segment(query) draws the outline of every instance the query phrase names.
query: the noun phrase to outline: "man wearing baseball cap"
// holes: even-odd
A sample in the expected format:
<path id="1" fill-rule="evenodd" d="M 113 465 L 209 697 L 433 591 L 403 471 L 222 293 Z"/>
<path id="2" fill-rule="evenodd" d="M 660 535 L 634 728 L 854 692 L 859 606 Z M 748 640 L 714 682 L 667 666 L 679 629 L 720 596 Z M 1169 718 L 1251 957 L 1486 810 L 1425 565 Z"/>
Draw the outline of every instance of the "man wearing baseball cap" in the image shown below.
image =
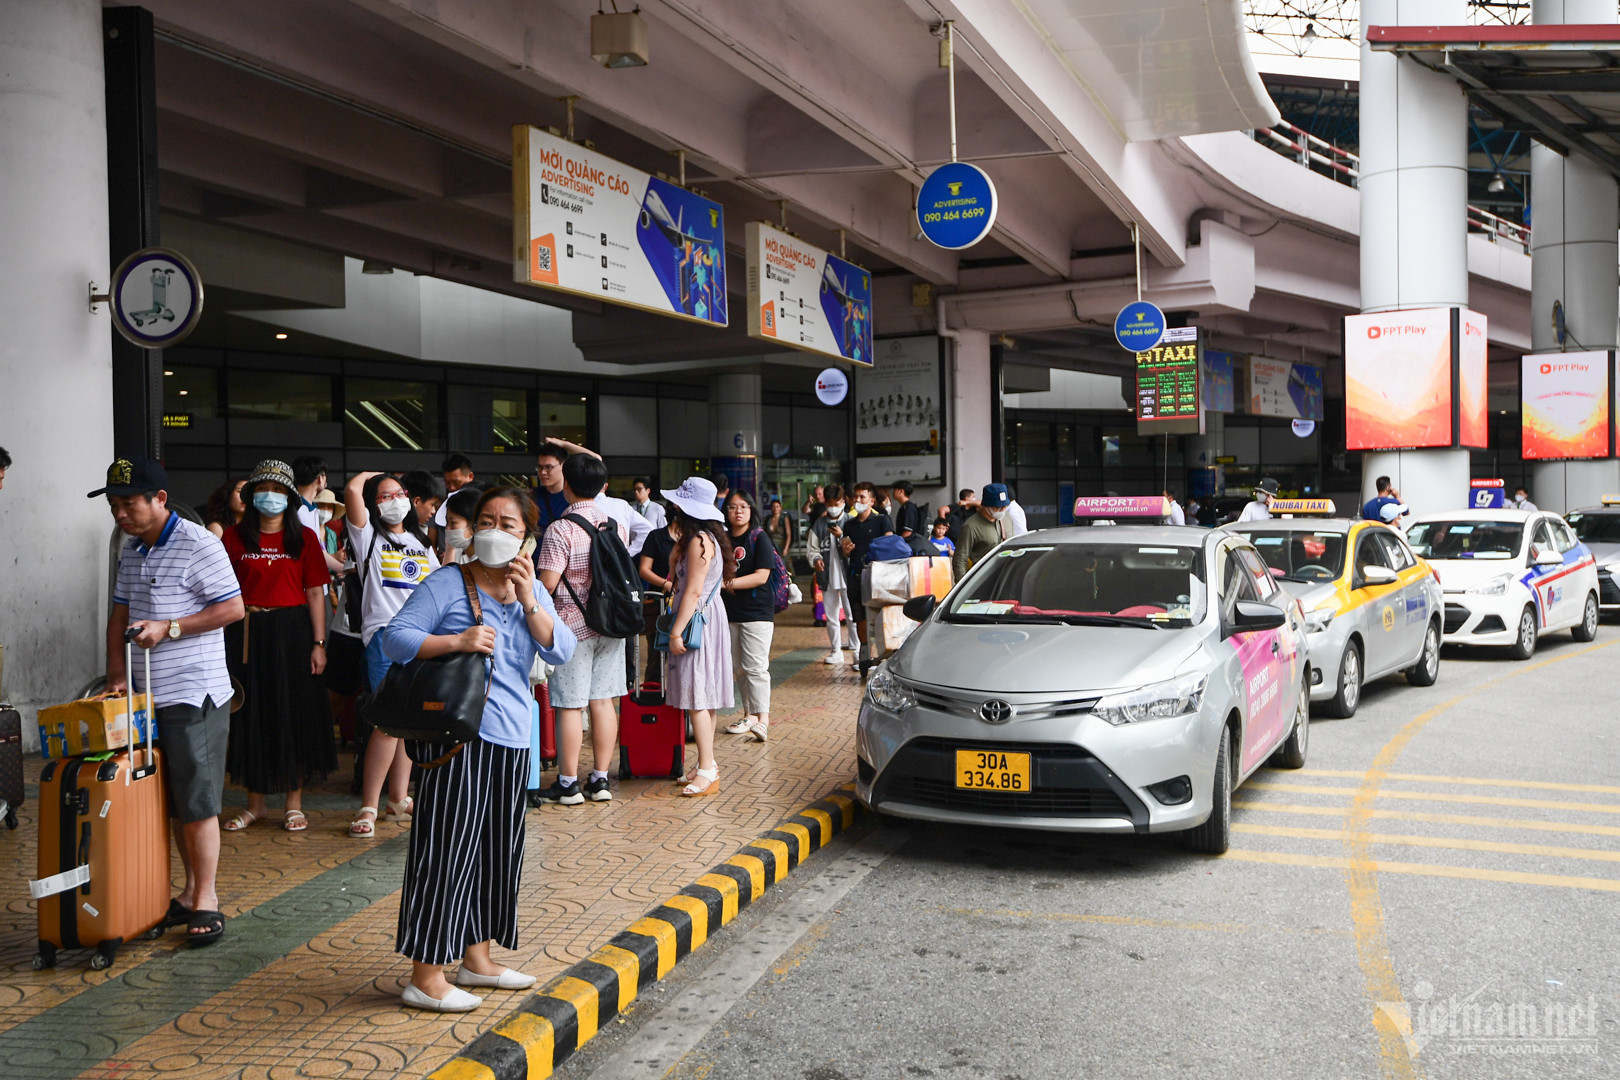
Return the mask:
<path id="1" fill-rule="evenodd" d="M 1237 520 L 1241 522 L 1270 520 L 1271 514 L 1269 507 L 1272 500 L 1279 494 L 1280 486 L 1275 479 L 1267 477 L 1262 479 L 1253 491 L 1253 499 L 1244 508 Z"/>
<path id="2" fill-rule="evenodd" d="M 979 503 L 971 515 L 965 518 L 957 528 L 955 539 L 957 547 L 953 560 L 953 576 L 957 581 L 978 561 L 993 548 L 1011 535 L 1011 523 L 1005 517 L 1012 498 L 1005 484 L 991 483 L 983 488 Z"/>
<path id="3" fill-rule="evenodd" d="M 117 525 L 128 537 L 121 550 L 107 633 L 107 691 L 152 693 L 158 745 L 162 748 L 171 815 L 179 821 L 175 834 L 186 871 L 186 886 L 173 901 L 161 927 L 186 926 L 191 945 L 209 944 L 224 934 L 215 881 L 220 847 L 218 816 L 222 809 L 232 687 L 226 663 L 223 627 L 244 618 L 244 607 L 239 585 L 221 540 L 167 508 L 167 475 L 161 465 L 144 457 L 116 460 L 107 471 L 106 484 L 88 497 L 105 496 Z M 132 627 L 140 628 L 134 644 L 150 651 L 153 686 L 134 685 L 143 668 L 126 673 L 123 636 Z"/>

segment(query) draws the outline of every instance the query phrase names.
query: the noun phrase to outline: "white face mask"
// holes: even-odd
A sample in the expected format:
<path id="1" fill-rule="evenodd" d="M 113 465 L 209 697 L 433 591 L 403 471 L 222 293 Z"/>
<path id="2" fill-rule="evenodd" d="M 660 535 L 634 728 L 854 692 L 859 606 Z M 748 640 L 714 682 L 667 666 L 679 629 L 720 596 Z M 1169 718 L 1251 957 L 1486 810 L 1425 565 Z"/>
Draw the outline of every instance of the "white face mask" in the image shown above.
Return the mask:
<path id="1" fill-rule="evenodd" d="M 400 496 L 378 502 L 378 514 L 386 524 L 393 525 L 398 524 L 404 520 L 411 508 L 409 498 Z"/>
<path id="2" fill-rule="evenodd" d="M 319 523 L 323 526 L 329 523 L 333 517 L 332 511 L 324 509 L 320 509 L 315 512 Z"/>
<path id="3" fill-rule="evenodd" d="M 465 549 L 472 541 L 472 534 L 470 530 L 460 529 L 447 529 L 445 533 L 445 541 L 448 548 L 459 550 Z"/>
<path id="4" fill-rule="evenodd" d="M 826 514 L 834 518 L 840 517 L 843 513 L 843 505 L 840 503 L 827 506 L 826 510 Z"/>
<path id="5" fill-rule="evenodd" d="M 498 529 L 491 528 L 478 531 L 472 539 L 472 545 L 475 556 L 480 563 L 491 569 L 504 569 L 515 559 L 523 543 L 523 538 Z"/>
<path id="6" fill-rule="evenodd" d="M 998 520 L 1002 519 L 1006 515 L 1007 511 L 1006 508 L 993 508 L 992 513 L 993 517 Z"/>

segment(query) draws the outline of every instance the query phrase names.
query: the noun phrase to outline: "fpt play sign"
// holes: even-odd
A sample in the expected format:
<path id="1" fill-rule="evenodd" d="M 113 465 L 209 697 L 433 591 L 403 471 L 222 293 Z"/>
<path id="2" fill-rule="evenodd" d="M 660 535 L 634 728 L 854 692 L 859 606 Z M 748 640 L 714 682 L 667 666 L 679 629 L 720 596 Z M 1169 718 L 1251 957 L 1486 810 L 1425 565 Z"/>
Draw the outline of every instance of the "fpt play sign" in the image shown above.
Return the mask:
<path id="1" fill-rule="evenodd" d="M 918 225 L 925 238 L 937 246 L 949 250 L 960 250 L 974 246 L 988 235 L 995 222 L 998 206 L 997 194 L 993 181 L 982 169 L 964 162 L 953 162 L 938 167 L 927 177 L 918 193 L 917 206 Z"/>

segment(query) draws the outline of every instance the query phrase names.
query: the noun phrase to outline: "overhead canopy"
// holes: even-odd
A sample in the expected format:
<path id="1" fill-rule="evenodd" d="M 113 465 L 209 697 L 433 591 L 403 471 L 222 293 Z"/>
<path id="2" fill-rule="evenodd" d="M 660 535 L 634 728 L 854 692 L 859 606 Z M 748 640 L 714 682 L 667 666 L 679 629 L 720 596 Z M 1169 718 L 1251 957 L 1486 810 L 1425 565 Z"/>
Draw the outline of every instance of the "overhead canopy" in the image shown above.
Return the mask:
<path id="1" fill-rule="evenodd" d="M 1439 26 L 1372 26 L 1367 33 L 1372 49 L 1405 55 L 1431 69 L 1454 76 L 1463 84 L 1472 102 L 1500 118 L 1507 127 L 1524 131 L 1563 154 L 1578 153 L 1596 161 L 1620 178 L 1620 24 L 1585 25 Z"/>

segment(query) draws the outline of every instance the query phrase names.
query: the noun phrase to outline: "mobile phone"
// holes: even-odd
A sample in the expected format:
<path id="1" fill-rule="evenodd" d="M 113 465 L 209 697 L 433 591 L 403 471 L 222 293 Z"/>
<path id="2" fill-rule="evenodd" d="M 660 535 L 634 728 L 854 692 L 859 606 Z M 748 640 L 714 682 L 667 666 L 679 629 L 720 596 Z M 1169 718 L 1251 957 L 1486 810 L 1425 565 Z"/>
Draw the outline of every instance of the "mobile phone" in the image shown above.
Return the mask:
<path id="1" fill-rule="evenodd" d="M 519 550 L 519 557 L 532 555 L 536 548 L 537 544 L 533 536 L 525 538 Z"/>

